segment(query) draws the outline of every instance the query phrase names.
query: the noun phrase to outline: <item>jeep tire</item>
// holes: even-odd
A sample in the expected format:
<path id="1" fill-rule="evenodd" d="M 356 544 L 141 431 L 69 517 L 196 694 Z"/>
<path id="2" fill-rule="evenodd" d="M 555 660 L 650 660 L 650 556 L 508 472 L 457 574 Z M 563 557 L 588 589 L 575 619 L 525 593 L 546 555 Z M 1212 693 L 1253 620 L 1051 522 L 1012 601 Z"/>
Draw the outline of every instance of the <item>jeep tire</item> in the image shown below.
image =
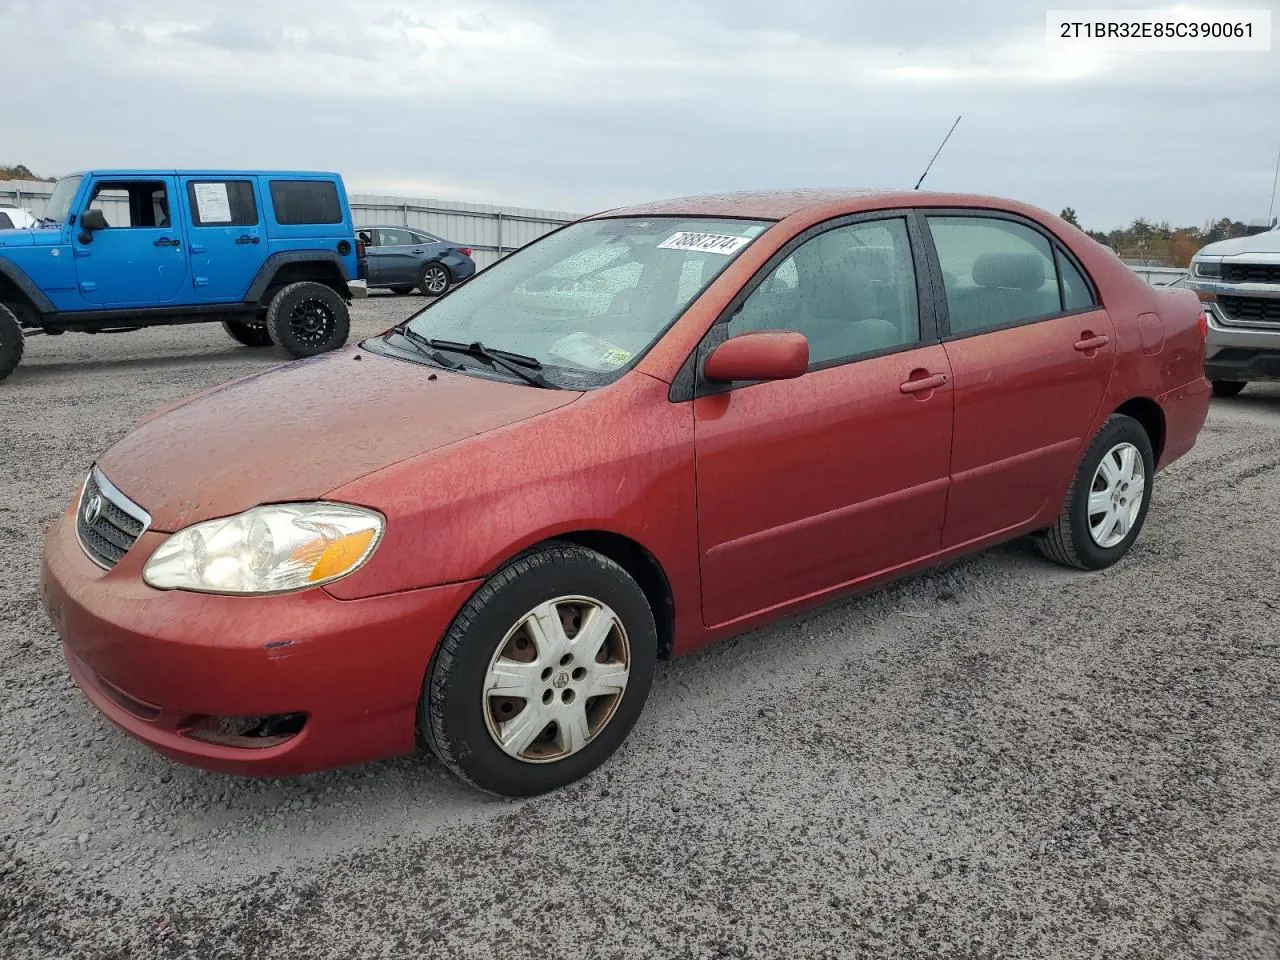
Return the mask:
<path id="1" fill-rule="evenodd" d="M 350 322 L 348 305 L 344 299 L 330 287 L 313 281 L 291 283 L 279 290 L 271 300 L 267 312 L 266 327 L 273 342 L 294 358 L 309 357 L 339 348 L 345 344 L 349 335 Z"/>
<path id="2" fill-rule="evenodd" d="M 256 321 L 224 321 L 222 325 L 229 336 L 238 343 L 250 347 L 267 347 L 272 345 L 273 341 L 264 322 Z"/>
<path id="3" fill-rule="evenodd" d="M 9 376 L 18 365 L 23 355 L 25 344 L 22 328 L 13 312 L 0 303 L 0 381 Z"/>

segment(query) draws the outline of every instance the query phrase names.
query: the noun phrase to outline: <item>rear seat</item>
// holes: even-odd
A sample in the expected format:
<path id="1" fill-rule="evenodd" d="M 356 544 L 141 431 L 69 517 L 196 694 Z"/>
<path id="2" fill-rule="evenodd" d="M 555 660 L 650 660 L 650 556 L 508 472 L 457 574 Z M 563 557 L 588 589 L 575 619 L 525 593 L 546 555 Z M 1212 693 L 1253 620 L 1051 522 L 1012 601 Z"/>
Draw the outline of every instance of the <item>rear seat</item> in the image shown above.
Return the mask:
<path id="1" fill-rule="evenodd" d="M 948 302 L 952 333 L 961 333 L 1034 317 L 1051 315 L 1060 312 L 1060 300 L 1055 277 L 1047 276 L 1044 257 L 1032 252 L 989 252 L 977 256 L 971 271 L 972 286 L 961 286 L 948 275 L 947 280 Z"/>

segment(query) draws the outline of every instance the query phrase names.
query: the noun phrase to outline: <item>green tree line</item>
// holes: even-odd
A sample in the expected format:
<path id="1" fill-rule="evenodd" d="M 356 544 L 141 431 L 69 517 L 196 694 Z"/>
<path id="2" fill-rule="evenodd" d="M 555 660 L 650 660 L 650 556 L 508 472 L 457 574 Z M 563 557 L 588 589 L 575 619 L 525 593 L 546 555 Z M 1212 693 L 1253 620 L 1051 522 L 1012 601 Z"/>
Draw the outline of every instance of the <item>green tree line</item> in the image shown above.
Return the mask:
<path id="1" fill-rule="evenodd" d="M 1106 232 L 1093 230 L 1084 231 L 1094 239 L 1109 246 L 1125 259 L 1141 259 L 1181 267 L 1188 266 L 1193 255 L 1207 244 L 1247 235 L 1249 229 L 1246 224 L 1226 217 L 1207 222 L 1201 226 L 1173 227 L 1167 220 L 1156 223 L 1140 216 L 1129 225 Z M 1074 209 L 1069 207 L 1061 211 L 1061 217 L 1076 226 L 1080 226 Z"/>

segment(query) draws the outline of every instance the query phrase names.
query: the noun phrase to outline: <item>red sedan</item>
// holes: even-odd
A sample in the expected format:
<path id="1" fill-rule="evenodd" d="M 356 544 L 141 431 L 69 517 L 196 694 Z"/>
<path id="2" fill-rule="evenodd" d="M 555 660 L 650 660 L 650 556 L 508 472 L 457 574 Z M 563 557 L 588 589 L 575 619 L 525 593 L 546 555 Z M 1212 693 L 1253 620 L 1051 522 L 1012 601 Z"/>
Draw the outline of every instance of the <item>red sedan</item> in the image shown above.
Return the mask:
<path id="1" fill-rule="evenodd" d="M 501 261 L 391 330 L 357 345 L 223 385 L 150 416 L 95 461 L 78 499 L 46 535 L 42 594 L 74 677 L 88 698 L 124 730 L 174 759 L 233 774 L 283 776 L 411 752 L 421 739 L 460 777 L 505 796 L 540 793 L 584 776 L 620 746 L 643 708 L 656 661 L 1011 538 L 1032 534 L 1050 559 L 1091 571 L 1123 558 L 1143 528 L 1156 472 L 1191 450 L 1206 417 L 1211 389 L 1203 375 L 1206 323 L 1193 292 L 1150 289 L 1107 250 L 1057 217 L 1013 201 L 945 194 L 779 192 L 684 199 L 601 213 L 560 229 Z"/>

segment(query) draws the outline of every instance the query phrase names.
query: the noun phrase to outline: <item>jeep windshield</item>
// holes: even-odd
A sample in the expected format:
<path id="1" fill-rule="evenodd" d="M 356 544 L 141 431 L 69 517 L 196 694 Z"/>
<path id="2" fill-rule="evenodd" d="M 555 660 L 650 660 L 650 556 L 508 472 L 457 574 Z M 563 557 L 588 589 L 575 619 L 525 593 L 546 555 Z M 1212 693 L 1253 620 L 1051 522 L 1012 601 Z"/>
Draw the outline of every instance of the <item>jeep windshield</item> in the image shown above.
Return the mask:
<path id="1" fill-rule="evenodd" d="M 551 385 L 568 389 L 589 389 L 611 383 L 649 350 L 691 303 L 756 238 L 771 225 L 768 221 L 693 217 L 644 217 L 593 220 L 572 224 L 513 253 L 410 318 L 406 325 L 418 339 L 482 345 L 485 350 L 506 352 L 537 360 L 542 376 Z M 508 376 L 477 354 L 453 351 L 437 342 L 436 347 L 465 372 Z M 391 334 L 378 345 L 411 359 L 413 348 L 398 349 L 399 335 Z"/>
<path id="2" fill-rule="evenodd" d="M 73 201 L 82 179 L 79 175 L 58 180 L 45 206 L 41 221 L 60 224 L 66 221 Z"/>

